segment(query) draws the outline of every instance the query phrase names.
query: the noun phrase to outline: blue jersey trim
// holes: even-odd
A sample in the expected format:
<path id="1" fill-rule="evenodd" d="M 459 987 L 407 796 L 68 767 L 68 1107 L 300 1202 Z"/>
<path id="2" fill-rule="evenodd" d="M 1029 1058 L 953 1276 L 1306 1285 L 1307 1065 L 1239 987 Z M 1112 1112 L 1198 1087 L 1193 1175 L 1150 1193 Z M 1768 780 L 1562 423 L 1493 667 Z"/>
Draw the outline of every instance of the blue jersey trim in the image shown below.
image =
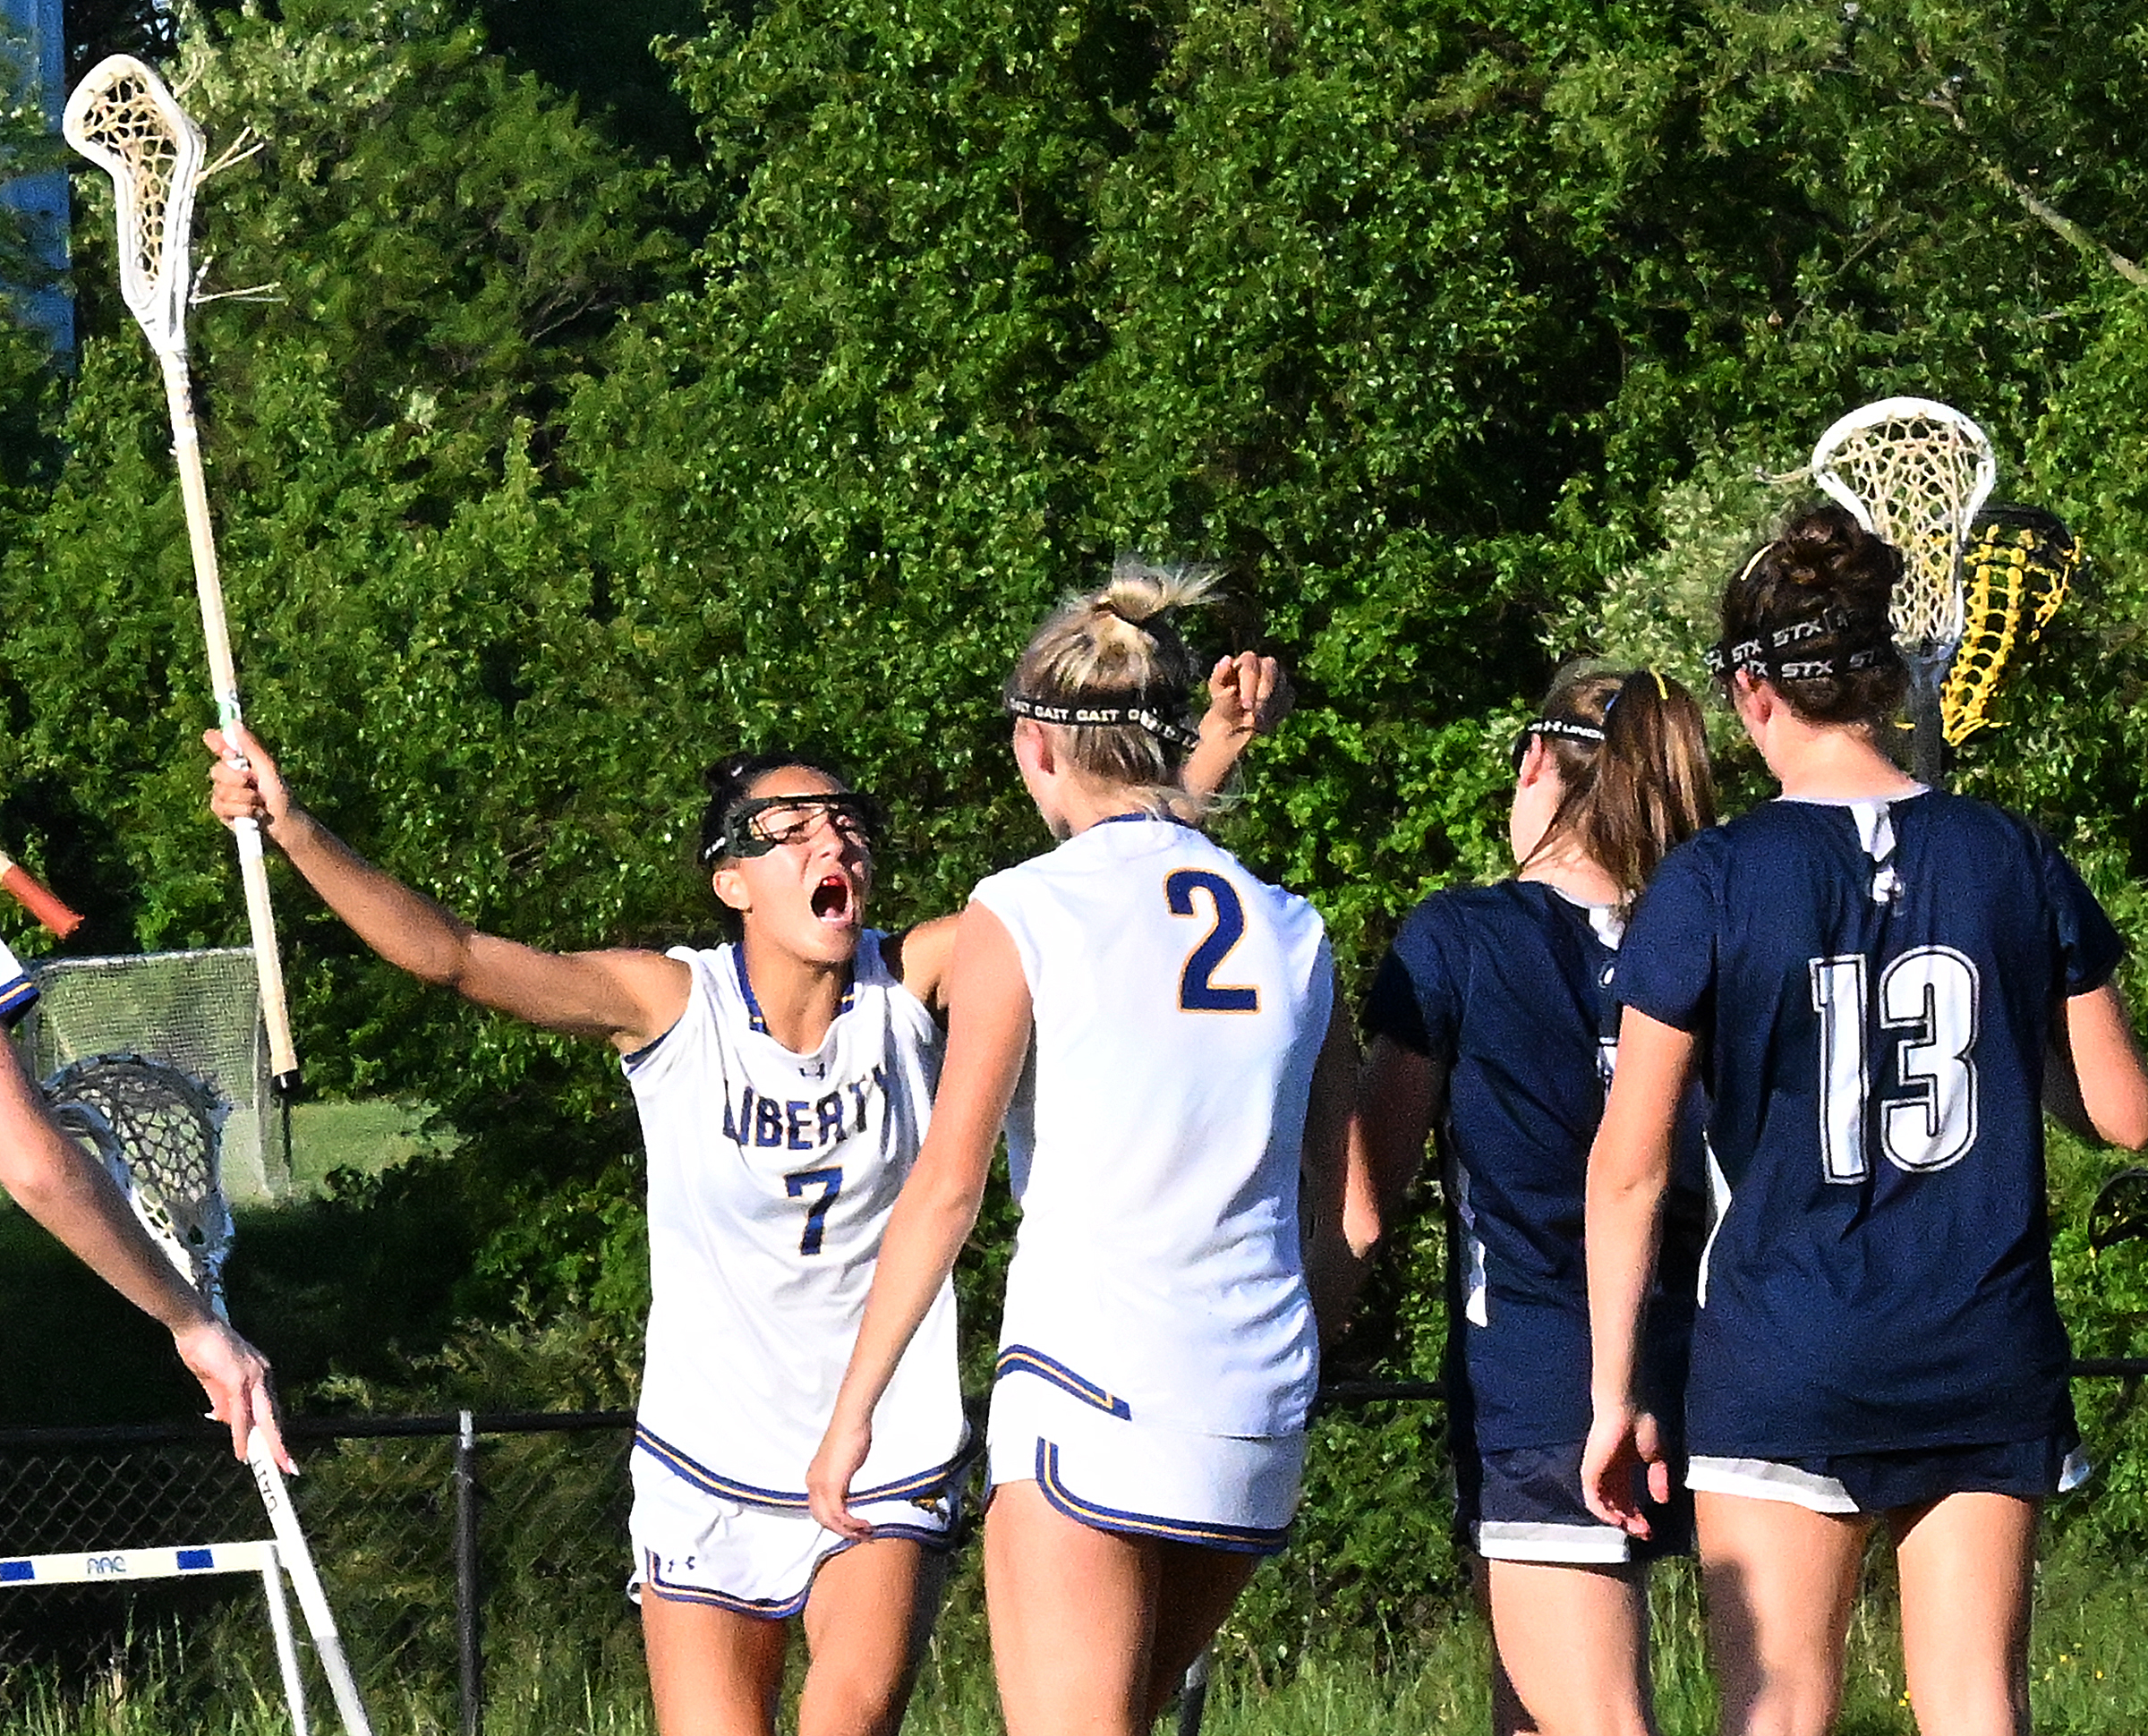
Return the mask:
<path id="1" fill-rule="evenodd" d="M 802 1510 L 810 1505 L 806 1493 L 768 1489 L 728 1477 L 704 1466 L 637 1423 L 634 1444 L 689 1485 L 720 1498 L 762 1507 Z M 971 1456 L 967 1442 L 944 1464 L 883 1485 L 853 1491 L 849 1498 L 853 1506 L 882 1501 L 914 1499 L 943 1492 L 966 1467 Z"/>
<path id="2" fill-rule="evenodd" d="M 1093 823 L 1098 825 L 1112 823 L 1134 823 L 1146 821 L 1172 824 L 1192 829 L 1189 822 L 1172 813 L 1143 810 L 1104 816 Z"/>
<path id="3" fill-rule="evenodd" d="M 1090 1405 L 1120 1418 L 1130 1420 L 1131 1413 L 1129 1404 L 1046 1354 L 1027 1345 L 1010 1344 L 1002 1349 L 995 1365 L 994 1382 L 1013 1374 L 1027 1373 L 1043 1378 Z"/>
<path id="4" fill-rule="evenodd" d="M 731 948 L 737 982 L 747 1010 L 750 1027 L 758 1034 L 768 1034 L 769 1026 L 748 976 L 742 942 L 736 942 Z M 852 1009 L 856 998 L 856 971 L 853 964 L 834 1016 L 839 1017 Z"/>
<path id="5" fill-rule="evenodd" d="M 642 1064 L 660 1049 L 667 1039 L 678 1027 L 676 1024 L 642 1047 L 624 1055 L 622 1059 L 622 1067 L 629 1071 Z"/>
<path id="6" fill-rule="evenodd" d="M 0 1025 L 12 1025 L 39 999 L 39 991 L 33 980 L 24 974 L 0 989 Z"/>
<path id="7" fill-rule="evenodd" d="M 1036 1453 L 1036 1481 L 1050 1503 L 1060 1512 L 1090 1528 L 1124 1535 L 1147 1536 L 1233 1553 L 1266 1555 L 1279 1553 L 1287 1544 L 1289 1526 L 1273 1528 L 1233 1526 L 1217 1522 L 1188 1521 L 1112 1509 L 1083 1499 L 1066 1487 L 1059 1474 L 1057 1445 L 1039 1437 Z"/>

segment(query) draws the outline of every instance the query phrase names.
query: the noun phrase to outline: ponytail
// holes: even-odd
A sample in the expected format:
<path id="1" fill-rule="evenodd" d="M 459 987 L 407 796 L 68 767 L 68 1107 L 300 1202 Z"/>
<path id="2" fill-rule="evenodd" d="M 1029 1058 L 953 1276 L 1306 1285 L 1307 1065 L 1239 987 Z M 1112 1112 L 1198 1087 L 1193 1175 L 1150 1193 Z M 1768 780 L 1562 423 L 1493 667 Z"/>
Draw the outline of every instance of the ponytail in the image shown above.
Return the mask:
<path id="1" fill-rule="evenodd" d="M 1561 779 L 1562 799 L 1530 861 L 1570 844 L 1604 870 L 1619 888 L 1621 906 L 1630 906 L 1670 848 L 1715 822 L 1714 795 L 1701 708 L 1686 688 L 1650 668 L 1627 674 L 1580 672 L 1560 677 L 1547 699 L 1540 722 L 1576 724 L 1602 731 L 1600 745 L 1579 732 L 1537 731 L 1554 756 Z"/>

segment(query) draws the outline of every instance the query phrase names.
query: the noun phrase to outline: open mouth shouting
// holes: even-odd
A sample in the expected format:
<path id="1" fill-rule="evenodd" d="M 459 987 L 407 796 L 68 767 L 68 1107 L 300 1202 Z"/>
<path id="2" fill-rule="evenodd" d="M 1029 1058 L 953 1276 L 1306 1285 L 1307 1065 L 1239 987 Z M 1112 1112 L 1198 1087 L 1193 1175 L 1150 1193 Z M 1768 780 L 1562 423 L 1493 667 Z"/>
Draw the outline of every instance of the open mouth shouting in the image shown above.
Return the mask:
<path id="1" fill-rule="evenodd" d="M 831 926 L 851 926 L 857 922 L 859 899 L 849 879 L 843 874 L 831 872 L 822 877 L 811 895 L 811 906 L 816 920 Z"/>

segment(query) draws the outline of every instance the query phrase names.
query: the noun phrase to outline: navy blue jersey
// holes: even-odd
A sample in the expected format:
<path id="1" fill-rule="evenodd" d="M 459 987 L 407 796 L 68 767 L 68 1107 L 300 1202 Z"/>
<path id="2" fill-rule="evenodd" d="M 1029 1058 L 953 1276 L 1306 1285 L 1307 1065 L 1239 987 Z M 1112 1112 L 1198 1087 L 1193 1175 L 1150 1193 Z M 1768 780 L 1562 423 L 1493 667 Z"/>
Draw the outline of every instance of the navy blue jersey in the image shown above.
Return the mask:
<path id="1" fill-rule="evenodd" d="M 1774 802 L 1671 853 L 1642 898 L 1623 950 L 1618 998 L 1652 1017 L 1696 1035 L 1710 1097 L 1716 1219 L 1703 1267 L 1689 1394 L 1689 1445 L 1695 1454 L 1777 1458 L 2026 1440 L 2071 1426 L 2067 1341 L 2055 1306 L 2050 1266 L 2041 1102 L 2045 1046 L 2064 1000 L 2106 982 L 2122 952 L 2110 922 L 2050 841 L 2024 821 L 1987 805 L 1935 791 L 1880 803 Z"/>
<path id="2" fill-rule="evenodd" d="M 1431 1058 L 1446 1071 L 1445 1107 L 1436 1132 L 1450 1211 L 1450 1375 L 1456 1434 L 1488 1452 L 1580 1441 L 1590 1426 L 1589 1315 L 1581 1246 L 1587 1155 L 1601 1117 L 1615 1047 L 1615 924 L 1539 881 L 1511 881 L 1438 893 L 1409 915 L 1380 969 L 1367 1008 L 1367 1032 Z M 1660 1389 L 1650 1400 L 1675 1406 L 1691 1306 L 1690 1256 L 1694 1238 L 1673 1231 L 1649 1320 L 1649 1366 Z M 1676 1278 L 1682 1248 L 1690 1255 L 1683 1305 Z M 1698 1122 L 1688 1148 L 1698 1183 Z M 1674 1224 L 1699 1218 L 1697 1196 L 1692 1213 L 1666 1213 Z"/>

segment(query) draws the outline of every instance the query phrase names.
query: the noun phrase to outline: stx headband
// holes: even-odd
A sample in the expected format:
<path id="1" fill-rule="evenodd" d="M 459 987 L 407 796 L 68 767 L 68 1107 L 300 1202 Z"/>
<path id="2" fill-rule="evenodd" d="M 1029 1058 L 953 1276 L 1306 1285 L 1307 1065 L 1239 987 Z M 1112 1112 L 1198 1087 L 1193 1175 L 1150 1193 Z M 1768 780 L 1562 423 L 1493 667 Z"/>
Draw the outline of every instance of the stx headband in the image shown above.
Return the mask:
<path id="1" fill-rule="evenodd" d="M 1099 691 L 1049 701 L 1017 693 L 1007 693 L 1002 702 L 1010 715 L 1062 727 L 1104 727 L 1133 725 L 1168 743 L 1189 750 L 1199 743 L 1198 730 L 1182 720 L 1182 708 L 1176 704 L 1158 705 L 1146 691 Z"/>
<path id="2" fill-rule="evenodd" d="M 1726 639 L 1704 651 L 1704 660 L 1710 674 L 1726 679 L 1741 668 L 1773 681 L 1809 679 L 1839 676 L 1885 665 L 1895 654 L 1885 620 L 1860 620 L 1837 604 L 1808 618 L 1735 643 Z M 1784 655 L 1807 642 L 1837 635 L 1846 636 L 1854 642 L 1818 655 Z"/>

